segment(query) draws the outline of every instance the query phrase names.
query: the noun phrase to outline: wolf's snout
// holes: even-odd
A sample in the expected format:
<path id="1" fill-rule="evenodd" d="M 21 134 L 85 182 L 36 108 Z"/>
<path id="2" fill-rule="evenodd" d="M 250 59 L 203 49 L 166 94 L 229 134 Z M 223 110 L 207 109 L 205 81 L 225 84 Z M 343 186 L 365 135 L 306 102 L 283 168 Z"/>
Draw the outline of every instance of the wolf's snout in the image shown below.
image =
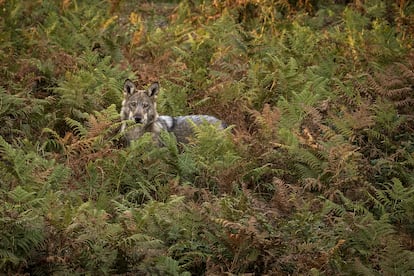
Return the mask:
<path id="1" fill-rule="evenodd" d="M 134 117 L 135 124 L 136 123 L 142 123 L 142 117 L 138 116 Z"/>

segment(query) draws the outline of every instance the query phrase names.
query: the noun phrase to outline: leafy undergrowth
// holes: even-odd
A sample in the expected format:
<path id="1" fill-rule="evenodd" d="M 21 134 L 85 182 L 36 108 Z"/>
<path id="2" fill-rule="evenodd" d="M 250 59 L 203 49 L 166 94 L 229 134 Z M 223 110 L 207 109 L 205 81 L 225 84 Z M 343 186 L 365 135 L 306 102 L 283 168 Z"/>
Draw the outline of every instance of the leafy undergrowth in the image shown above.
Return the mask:
<path id="1" fill-rule="evenodd" d="M 30 1 L 0 1 L 0 199 L 0 273 L 8 275 L 88 274 L 163 275 L 411 275 L 414 270 L 414 97 L 414 4 L 409 1 L 277 1 L 263 0 L 213 1 L 66 1 L 48 0 Z M 158 80 L 162 87 L 158 100 L 159 113 L 168 115 L 209 114 L 223 119 L 231 128 L 222 132 L 208 125 L 198 127 L 189 145 L 177 145 L 174 136 L 162 132 L 164 147 L 155 147 L 149 134 L 125 148 L 119 131 L 123 81 L 129 77 L 143 87 Z"/>

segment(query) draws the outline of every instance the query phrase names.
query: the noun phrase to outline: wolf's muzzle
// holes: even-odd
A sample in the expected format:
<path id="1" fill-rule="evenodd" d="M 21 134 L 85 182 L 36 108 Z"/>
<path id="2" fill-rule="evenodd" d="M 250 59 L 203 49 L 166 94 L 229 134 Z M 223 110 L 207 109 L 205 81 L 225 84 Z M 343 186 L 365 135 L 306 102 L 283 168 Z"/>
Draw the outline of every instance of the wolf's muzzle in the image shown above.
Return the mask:
<path id="1" fill-rule="evenodd" d="M 138 124 L 142 123 L 142 117 L 138 116 L 134 117 L 134 119 L 135 123 L 139 123 Z"/>

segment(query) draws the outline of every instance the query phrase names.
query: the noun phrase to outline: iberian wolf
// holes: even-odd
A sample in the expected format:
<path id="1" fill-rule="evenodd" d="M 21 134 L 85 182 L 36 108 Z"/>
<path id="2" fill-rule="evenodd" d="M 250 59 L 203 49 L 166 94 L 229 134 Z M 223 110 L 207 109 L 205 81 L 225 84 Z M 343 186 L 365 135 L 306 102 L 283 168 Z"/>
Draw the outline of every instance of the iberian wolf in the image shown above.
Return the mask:
<path id="1" fill-rule="evenodd" d="M 164 130 L 174 133 L 177 139 L 177 142 L 188 143 L 188 138 L 194 134 L 194 125 L 199 125 L 204 122 L 215 125 L 218 129 L 223 129 L 227 127 L 222 121 L 212 116 L 206 115 L 192 115 L 172 117 L 170 116 L 159 116 L 156 107 L 156 97 L 159 90 L 159 85 L 157 82 L 153 83 L 145 90 L 138 90 L 135 85 L 131 80 L 127 79 L 124 84 L 124 99 L 122 103 L 121 116 L 122 123 L 121 132 L 126 132 L 125 136 L 128 143 L 141 137 L 144 133 L 149 132 L 153 134 L 153 138 L 157 140 L 161 131 Z M 134 126 L 127 128 L 127 119 L 135 122 Z"/>

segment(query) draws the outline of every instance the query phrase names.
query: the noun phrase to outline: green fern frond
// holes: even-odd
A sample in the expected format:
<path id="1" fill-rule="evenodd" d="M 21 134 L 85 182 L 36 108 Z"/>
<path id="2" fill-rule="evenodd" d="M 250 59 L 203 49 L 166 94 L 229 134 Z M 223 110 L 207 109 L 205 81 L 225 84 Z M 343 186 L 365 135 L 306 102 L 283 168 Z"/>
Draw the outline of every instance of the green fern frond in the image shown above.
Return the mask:
<path id="1" fill-rule="evenodd" d="M 300 149 L 296 150 L 294 154 L 298 154 L 297 155 L 298 160 L 304 163 L 310 167 L 314 172 L 318 174 L 322 172 L 323 165 L 320 159 L 308 150 L 298 150 Z"/>
<path id="2" fill-rule="evenodd" d="M 352 272 L 356 274 L 356 275 L 365 276 L 363 275 L 372 276 L 377 276 L 378 274 L 366 264 L 361 262 L 362 261 L 358 258 L 356 258 L 352 264 Z"/>
<path id="3" fill-rule="evenodd" d="M 21 259 L 12 252 L 8 251 L 10 250 L 2 249 L 0 247 L 0 259 L 2 260 L 0 264 L 0 268 L 4 268 L 7 264 L 11 263 L 13 265 L 17 265 L 20 263 Z"/>
<path id="4" fill-rule="evenodd" d="M 13 94 L 6 90 L 4 87 L 0 86 L 0 123 L 2 126 L 0 133 L 9 143 L 14 137 L 20 137 L 24 136 L 30 138 L 32 133 L 48 119 L 48 115 L 43 114 L 45 106 L 49 104 L 49 99 L 37 99 L 25 92 L 21 92 Z M 30 123 L 31 128 L 23 128 L 23 126 Z"/>
<path id="5" fill-rule="evenodd" d="M 8 196 L 14 201 L 18 203 L 22 203 L 26 202 L 31 199 L 33 199 L 36 194 L 35 192 L 28 192 L 25 190 L 20 186 L 18 186 L 13 190 L 8 193 Z"/>
<path id="6" fill-rule="evenodd" d="M 371 218 L 370 212 L 367 208 L 366 206 L 359 202 L 355 202 L 345 196 L 342 192 L 339 191 L 337 192 L 341 200 L 344 207 L 350 212 L 354 213 L 358 215 L 368 215 L 365 217 L 370 218 Z M 384 219 L 388 219 L 388 217 L 384 216 Z"/>
<path id="7" fill-rule="evenodd" d="M 189 276 L 192 274 L 188 272 L 181 272 L 182 270 L 180 267 L 179 262 L 168 256 L 160 256 L 157 261 L 155 267 L 158 271 L 159 273 L 163 274 L 172 275 L 185 276 Z"/>
<path id="8" fill-rule="evenodd" d="M 69 126 L 70 128 L 74 129 L 76 135 L 77 134 L 80 138 L 84 138 L 87 136 L 88 132 L 88 130 L 79 122 L 71 118 L 67 117 L 66 116 L 65 121 Z"/>
<path id="9" fill-rule="evenodd" d="M 379 252 L 380 259 L 379 263 L 381 268 L 381 273 L 388 275 L 409 275 L 414 269 L 414 254 L 412 251 L 405 249 L 403 245 L 399 244 L 396 240 L 390 240 L 387 244 L 383 252 Z"/>
<path id="10" fill-rule="evenodd" d="M 0 233 L 2 237 L 0 241 L 0 255 L 2 259 L 0 263 L 0 271 L 5 271 L 14 267 L 22 264 L 29 258 L 44 239 L 44 226 L 43 219 L 40 214 L 43 206 L 43 198 L 39 197 L 36 193 L 28 191 L 19 186 L 8 192 L 0 191 L 0 195 L 3 200 L 3 206 L 0 210 L 1 219 L 0 220 Z"/>
<path id="11" fill-rule="evenodd" d="M 137 233 L 122 239 L 118 244 L 119 246 L 127 248 L 132 247 L 139 247 L 141 251 L 142 250 L 148 249 L 161 248 L 164 246 L 163 242 L 160 240 L 158 240 L 153 237 L 145 235 L 146 234 Z"/>
<path id="12" fill-rule="evenodd" d="M 323 215 L 327 215 L 331 213 L 336 216 L 343 217 L 347 212 L 343 205 L 337 204 L 329 200 L 325 200 L 322 212 Z"/>

